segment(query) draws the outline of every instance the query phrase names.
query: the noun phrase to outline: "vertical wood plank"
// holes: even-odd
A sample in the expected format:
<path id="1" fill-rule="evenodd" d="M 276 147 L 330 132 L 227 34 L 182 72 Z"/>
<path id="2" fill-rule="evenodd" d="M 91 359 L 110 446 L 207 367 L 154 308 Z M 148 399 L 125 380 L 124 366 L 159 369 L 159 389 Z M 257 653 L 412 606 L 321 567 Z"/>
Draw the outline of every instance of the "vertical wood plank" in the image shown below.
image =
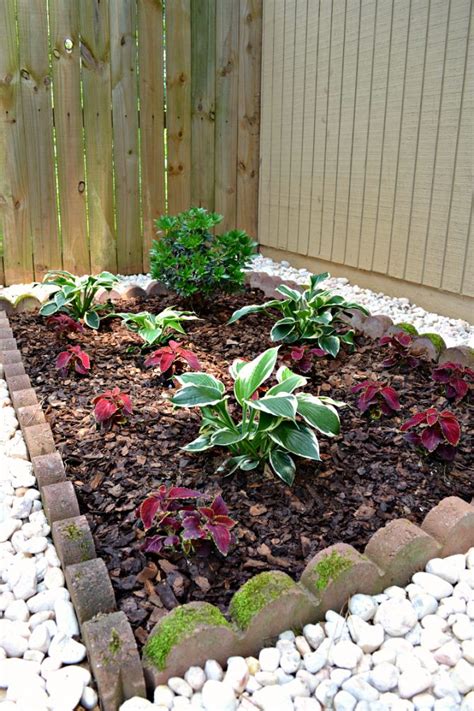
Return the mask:
<path id="1" fill-rule="evenodd" d="M 192 159 L 191 182 L 191 201 L 193 205 L 203 206 L 210 210 L 214 209 L 215 162 L 214 158 L 215 140 L 215 87 L 216 47 L 216 0 L 191 0 L 191 43 L 192 53 L 191 60 L 192 74 L 191 91 L 192 113 L 192 128 L 191 151 Z"/>
<path id="2" fill-rule="evenodd" d="M 105 269 L 112 271 L 117 271 L 117 261 L 114 216 L 113 189 L 112 132 L 111 95 L 109 0 L 89 0 L 80 4 L 80 19 L 83 95 L 83 107 L 86 161 L 86 178 L 91 264 L 91 271 L 95 273 Z"/>
<path id="3" fill-rule="evenodd" d="M 259 182 L 258 223 L 258 237 L 260 244 L 268 244 L 269 225 L 268 218 L 268 199 L 271 178 L 270 171 L 271 127 L 271 114 L 267 108 L 269 104 L 272 90 L 273 25 L 274 19 L 274 3 L 267 3 L 263 2 L 262 31 L 262 55 L 261 86 L 261 101 L 262 111 L 260 125 L 260 142 L 259 147 L 260 159 Z"/>
<path id="4" fill-rule="evenodd" d="M 61 235 L 64 269 L 76 274 L 90 273 L 90 265 L 86 212 L 85 174 L 80 74 L 79 15 L 79 8 L 75 0 L 49 0 L 50 29 L 51 37 L 55 127 L 59 199 L 61 218 Z"/>
<path id="5" fill-rule="evenodd" d="M 239 3 L 234 0 L 218 0 L 216 7 L 216 48 L 215 147 L 215 210 L 225 217 L 220 226 L 223 231 L 235 228 L 237 217 L 237 145 L 238 133 L 235 119 L 238 109 L 238 78 L 239 24 Z"/>
<path id="6" fill-rule="evenodd" d="M 139 158 L 138 131 L 137 37 L 137 19 L 136 0 L 122 0 L 118 3 L 111 2 L 110 9 L 111 76 L 113 123 L 113 149 L 114 153 L 117 262 L 119 274 L 135 274 L 140 272 L 142 267 L 142 248 L 140 222 L 139 184 L 138 165 Z"/>
<path id="7" fill-rule="evenodd" d="M 149 251 L 156 233 L 154 221 L 165 213 L 165 172 L 164 149 L 164 78 L 163 55 L 163 8 L 161 0 L 138 0 L 138 36 L 139 70 L 140 125 L 141 161 L 141 186 L 143 237 L 143 267 L 146 272 L 149 268 Z"/>
<path id="8" fill-rule="evenodd" d="M 237 197 L 237 228 L 246 230 L 252 237 L 257 237 L 258 217 L 259 157 L 260 108 L 261 61 L 262 41 L 262 0 L 240 0 L 239 82 L 238 119 Z"/>
<path id="9" fill-rule="evenodd" d="M 191 23 L 190 0 L 175 0 L 166 3 L 167 55 L 167 113 L 166 118 L 167 134 L 168 186 L 168 213 L 174 214 L 187 209 L 191 206 Z"/>
<path id="10" fill-rule="evenodd" d="M 15 0 L 4 0 L 0 5 L 0 118 L 1 123 L 0 138 L 0 208 L 3 230 L 3 254 L 5 283 L 27 282 L 34 278 L 27 193 L 27 156 L 23 122 L 20 86 L 20 68 L 17 42 Z"/>
<path id="11" fill-rule="evenodd" d="M 58 230 L 58 221 L 55 184 L 51 90 L 51 80 L 49 62 L 48 18 L 46 0 L 18 0 L 18 37 L 20 49 L 20 89 L 22 96 L 22 112 L 25 131 L 29 211 L 30 219 L 30 233 L 33 245 L 34 272 L 36 279 L 41 279 L 48 269 L 60 268 L 62 264 Z"/>
<path id="12" fill-rule="evenodd" d="M 285 3 L 277 2 L 274 9 L 272 60 L 272 88 L 269 109 L 271 114 L 270 139 L 270 184 L 268 196 L 268 244 L 278 248 L 278 225 L 280 198 L 281 137 L 283 117 L 282 110 L 283 84 L 282 77 L 284 66 L 285 11 Z"/>

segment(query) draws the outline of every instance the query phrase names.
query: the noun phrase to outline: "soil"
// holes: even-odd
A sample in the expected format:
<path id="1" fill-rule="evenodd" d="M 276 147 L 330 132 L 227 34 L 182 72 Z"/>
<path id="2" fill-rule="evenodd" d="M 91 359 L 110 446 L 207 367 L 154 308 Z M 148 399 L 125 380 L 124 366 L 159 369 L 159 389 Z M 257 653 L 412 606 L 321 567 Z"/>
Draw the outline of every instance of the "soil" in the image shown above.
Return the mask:
<path id="1" fill-rule="evenodd" d="M 341 410 L 341 436 L 331 439 L 320 435 L 321 463 L 298 459 L 296 480 L 292 488 L 258 470 L 223 478 L 215 473 L 225 454 L 221 448 L 197 454 L 186 454 L 180 447 L 197 437 L 200 419 L 197 410 L 172 410 L 172 385 L 144 366 L 138 337 L 124 328 L 119 319 L 108 319 L 99 332 L 88 331 L 60 341 L 36 314 L 18 314 L 10 318 L 28 373 L 42 403 L 70 479 L 75 485 L 81 509 L 90 522 L 98 553 L 108 566 L 120 609 L 127 614 L 140 644 L 161 616 L 178 604 L 203 599 L 225 610 L 233 593 L 253 574 L 274 568 L 298 577 L 311 557 L 324 547 L 342 540 L 361 551 L 374 531 L 396 517 L 405 517 L 419 524 L 429 509 L 446 496 L 455 495 L 469 501 L 474 494 L 472 445 L 473 399 L 449 407 L 461 422 L 463 434 L 455 461 L 449 464 L 419 455 L 398 430 L 401 422 L 417 410 L 430 406 L 447 407 L 441 389 L 430 377 L 431 366 L 426 362 L 407 374 L 381 368 L 384 353 L 371 341 L 358 336 L 355 353 L 342 352 L 337 359 L 320 358 L 313 368 L 306 390 L 346 401 L 348 406 Z M 163 483 L 191 486 L 210 496 L 220 492 L 237 522 L 235 544 L 226 559 L 216 553 L 187 561 L 182 555 L 166 558 L 142 552 L 143 533 L 137 523 L 136 510 L 141 501 Z M 180 339 L 195 351 L 203 367 L 230 385 L 227 368 L 235 357 L 252 358 L 271 345 L 269 333 L 273 320 L 262 315 L 250 316 L 231 326 L 225 324 L 235 308 L 264 299 L 261 293 L 249 290 L 244 294 L 218 297 L 201 320 L 187 323 L 187 338 Z M 403 409 L 400 415 L 373 420 L 358 412 L 351 386 L 376 374 L 397 389 Z M 92 418 L 91 398 L 114 385 L 131 395 L 134 413 L 130 421 L 103 434 Z M 93 365 L 91 375 L 61 378 L 54 366 L 55 357 L 69 343 L 79 344 L 90 355 Z M 116 311 L 148 310 L 156 313 L 169 305 L 180 305 L 176 298 L 158 297 L 142 303 L 129 301 L 117 304 Z"/>

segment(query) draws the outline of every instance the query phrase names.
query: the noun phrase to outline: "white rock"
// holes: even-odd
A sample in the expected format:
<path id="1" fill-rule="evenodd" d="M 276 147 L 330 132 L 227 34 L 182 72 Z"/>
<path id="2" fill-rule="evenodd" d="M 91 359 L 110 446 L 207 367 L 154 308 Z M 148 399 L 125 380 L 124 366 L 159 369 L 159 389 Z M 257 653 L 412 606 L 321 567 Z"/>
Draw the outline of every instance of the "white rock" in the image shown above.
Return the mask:
<path id="1" fill-rule="evenodd" d="M 402 636 L 408 633 L 417 623 L 417 616 L 411 603 L 405 599 L 390 599 L 380 604 L 377 610 L 374 619 L 375 623 L 380 623 L 387 634 L 396 637 Z"/>
<path id="2" fill-rule="evenodd" d="M 436 697 L 440 699 L 450 695 L 456 702 L 460 702 L 461 698 L 460 694 L 453 682 L 449 673 L 444 670 L 439 670 L 432 678 L 432 690 Z"/>
<path id="3" fill-rule="evenodd" d="M 314 698 L 296 697 L 294 700 L 294 711 L 321 711 L 321 707 L 318 701 Z"/>
<path id="4" fill-rule="evenodd" d="M 76 615 L 72 603 L 68 600 L 58 599 L 54 601 L 54 613 L 58 630 L 63 634 L 71 637 L 79 635 L 79 627 Z"/>
<path id="5" fill-rule="evenodd" d="M 348 607 L 351 614 L 359 617 L 366 621 L 372 619 L 375 614 L 377 607 L 377 605 L 372 596 L 361 594 L 355 594 L 349 599 Z"/>
<path id="6" fill-rule="evenodd" d="M 473 690 L 474 690 L 474 665 L 470 664 L 464 659 L 460 659 L 450 673 L 450 677 L 455 687 L 461 694 L 465 694 Z"/>
<path id="7" fill-rule="evenodd" d="M 279 634 L 278 639 L 280 640 L 284 640 L 294 642 L 296 637 L 294 632 L 291 630 L 287 630 Z"/>
<path id="8" fill-rule="evenodd" d="M 362 650 L 355 643 L 348 641 L 342 641 L 335 644 L 329 654 L 329 661 L 333 664 L 338 667 L 349 669 L 354 669 L 359 663 L 362 658 L 363 654 Z"/>
<path id="9" fill-rule="evenodd" d="M 286 674 L 292 674 L 296 672 L 300 665 L 301 661 L 301 657 L 298 651 L 295 648 L 294 652 L 287 652 L 282 654 L 280 660 L 280 666 Z M 318 654 L 316 652 L 306 656 L 306 658 L 310 657 L 314 654 Z M 305 661 L 305 665 L 309 672 L 313 670 L 307 667 Z"/>
<path id="10" fill-rule="evenodd" d="M 37 554 L 41 552 L 45 551 L 48 545 L 48 541 L 46 537 L 42 536 L 35 536 L 26 542 L 23 547 L 23 551 L 30 554 Z"/>
<path id="11" fill-rule="evenodd" d="M 450 641 L 451 637 L 438 629 L 424 629 L 421 633 L 420 642 L 421 646 L 431 651 L 438 649 Z"/>
<path id="12" fill-rule="evenodd" d="M 23 559 L 17 563 L 14 569 L 9 574 L 9 581 L 11 585 L 13 593 L 17 599 L 27 600 L 36 594 L 36 568 L 34 560 L 28 559 Z"/>
<path id="13" fill-rule="evenodd" d="M 49 657 L 60 659 L 63 664 L 76 664 L 82 661 L 86 655 L 86 649 L 84 645 L 59 632 L 58 632 L 51 641 L 48 651 Z M 49 625 L 46 621 L 45 625 Z"/>
<path id="14" fill-rule="evenodd" d="M 204 685 L 202 691 L 202 704 L 206 711 L 235 711 L 237 708 L 237 703 L 233 689 L 227 683 L 214 680 L 208 680 Z M 262 692 L 256 691 L 257 694 Z"/>
<path id="15" fill-rule="evenodd" d="M 456 584 L 459 580 L 461 572 L 465 569 L 465 556 L 462 554 L 458 555 L 454 555 L 443 559 L 439 558 L 430 559 L 426 566 L 426 572 L 436 575 L 451 584 Z"/>
<path id="16" fill-rule="evenodd" d="M 430 651 L 418 646 L 414 648 L 414 654 L 420 662 L 423 667 L 433 675 L 438 669 L 439 665 L 433 654 Z"/>
<path id="17" fill-rule="evenodd" d="M 215 660 L 209 660 L 205 662 L 204 669 L 207 680 L 220 681 L 224 678 L 224 673 L 222 668 L 220 664 Z"/>
<path id="18" fill-rule="evenodd" d="M 361 648 L 364 653 L 371 653 L 378 649 L 382 644 L 384 640 L 384 627 L 380 624 L 371 625 L 366 622 L 358 616 L 351 615 L 348 619 L 348 628 L 352 638 L 357 645 Z"/>
<path id="19" fill-rule="evenodd" d="M 461 647 L 459 643 L 452 639 L 451 640 L 434 651 L 434 659 L 439 663 L 452 667 L 458 662 L 462 655 Z"/>
<path id="20" fill-rule="evenodd" d="M 260 665 L 258 660 L 254 657 L 246 657 L 245 659 L 249 673 L 250 675 L 254 674 L 258 671 L 260 670 Z"/>
<path id="21" fill-rule="evenodd" d="M 464 698 L 460 708 L 461 708 L 461 711 L 474 711 L 474 692 L 469 692 Z"/>
<path id="22" fill-rule="evenodd" d="M 338 691 L 338 685 L 334 682 L 329 679 L 323 681 L 316 687 L 315 695 L 318 701 L 322 704 L 323 708 L 330 708 L 336 695 Z"/>
<path id="23" fill-rule="evenodd" d="M 340 690 L 335 696 L 333 702 L 334 707 L 335 711 L 352 711 L 355 709 L 357 702 L 356 698 L 348 692 L 344 690 Z"/>
<path id="24" fill-rule="evenodd" d="M 9 684 L 15 681 L 15 679 L 26 681 L 31 677 L 37 677 L 40 667 L 40 666 L 37 662 L 14 658 L 0 660 L 0 688 L 6 689 Z"/>
<path id="25" fill-rule="evenodd" d="M 160 706 L 160 705 L 168 709 L 172 708 L 175 695 L 173 691 L 166 685 L 160 685 L 155 688 L 153 701 L 155 705 Z"/>
<path id="26" fill-rule="evenodd" d="M 57 567 L 50 567 L 47 571 L 44 580 L 47 589 L 53 589 L 63 587 L 65 582 L 64 575 L 61 569 Z"/>
<path id="27" fill-rule="evenodd" d="M 90 710 L 94 709 L 98 703 L 98 697 L 96 692 L 92 687 L 86 686 L 83 691 L 80 701 L 80 703 L 85 709 Z"/>
<path id="28" fill-rule="evenodd" d="M 418 667 L 411 670 L 404 671 L 399 677 L 398 682 L 398 691 L 402 699 L 409 699 L 431 687 L 432 679 L 431 675 L 425 669 Z"/>
<path id="29" fill-rule="evenodd" d="M 28 599 L 27 603 L 28 607 L 32 613 L 49 610 L 54 610 L 55 601 L 60 599 L 67 600 L 69 599 L 69 593 L 64 587 L 52 590 L 45 590 Z"/>
<path id="30" fill-rule="evenodd" d="M 293 699 L 300 697 L 310 697 L 310 690 L 306 683 L 300 678 L 294 678 L 285 684 L 285 690 L 290 696 Z"/>
<path id="31" fill-rule="evenodd" d="M 185 681 L 189 684 L 194 691 L 200 691 L 204 685 L 206 681 L 206 676 L 202 668 L 197 666 L 189 667 L 184 676 Z"/>
<path id="32" fill-rule="evenodd" d="M 399 675 L 399 671 L 394 664 L 386 663 L 381 663 L 372 669 L 369 674 L 369 683 L 381 692 L 387 692 L 397 686 Z"/>
<path id="33" fill-rule="evenodd" d="M 285 691 L 285 686 L 267 686 L 258 691 L 253 695 L 253 699 L 263 711 L 294 711 L 294 706 L 290 696 Z M 212 711 L 224 711 L 224 707 L 212 707 Z M 207 711 L 211 711 L 211 707 L 205 707 Z"/>
<path id="34" fill-rule="evenodd" d="M 418 694 L 412 698 L 412 701 L 416 710 L 417 711 L 429 711 L 434 708 L 435 698 L 430 694 L 425 692 L 425 693 Z"/>
<path id="35" fill-rule="evenodd" d="M 311 647 L 304 636 L 300 635 L 295 637 L 295 646 L 297 650 L 300 654 L 302 656 L 311 652 L 312 648 Z"/>
<path id="36" fill-rule="evenodd" d="M 40 651 L 44 653 L 48 652 L 49 647 L 50 643 L 50 636 L 48 628 L 45 622 L 35 627 L 28 641 L 28 645 L 31 650 L 36 650 Z"/>
<path id="37" fill-rule="evenodd" d="M 24 653 L 23 658 L 24 660 L 33 661 L 38 663 L 41 664 L 45 657 L 44 653 L 38 650 L 35 650 L 29 649 Z"/>
<path id="38" fill-rule="evenodd" d="M 474 547 L 473 547 L 471 548 L 470 548 L 466 555 L 466 567 L 469 569 L 474 569 Z"/>
<path id="39" fill-rule="evenodd" d="M 249 677 L 249 672 L 247 664 L 244 658 L 240 656 L 229 657 L 227 661 L 227 668 L 224 680 L 236 693 L 240 693 L 244 691 Z"/>
<path id="40" fill-rule="evenodd" d="M 387 588 L 383 591 L 389 598 L 396 599 L 405 599 L 407 595 L 406 589 L 399 586 L 394 585 Z"/>
<path id="41" fill-rule="evenodd" d="M 462 651 L 462 655 L 469 663 L 474 664 L 474 640 L 464 640 L 461 645 Z"/>
<path id="42" fill-rule="evenodd" d="M 179 677 L 171 677 L 167 682 L 170 689 L 174 692 L 179 696 L 184 696 L 188 698 L 191 698 L 193 694 L 193 691 L 191 687 L 183 678 Z"/>
<path id="43" fill-rule="evenodd" d="M 268 674 L 272 674 L 276 675 L 277 683 L 281 685 L 286 684 L 293 680 L 294 678 L 293 674 L 288 674 L 285 672 L 280 668 L 279 668 L 274 672 L 265 672 Z"/>
<path id="44" fill-rule="evenodd" d="M 360 676 L 354 676 L 343 683 L 342 688 L 359 701 L 367 701 L 369 702 L 378 700 L 379 692 L 364 679 Z"/>
<path id="45" fill-rule="evenodd" d="M 303 660 L 304 668 L 309 672 L 313 674 L 317 672 L 322 669 L 325 665 L 327 661 L 327 655 L 323 654 L 317 651 L 311 653 L 304 656 Z"/>
<path id="46" fill-rule="evenodd" d="M 29 611 L 27 606 L 24 600 L 20 599 L 11 602 L 6 609 L 4 613 L 4 618 L 14 621 L 19 621 L 26 622 L 29 618 Z"/>
<path id="47" fill-rule="evenodd" d="M 308 624 L 303 627 L 303 634 L 305 638 L 314 650 L 316 650 L 325 638 L 325 633 L 323 628 L 321 624 Z"/>
<path id="48" fill-rule="evenodd" d="M 4 542 L 10 539 L 14 532 L 18 530 L 21 526 L 21 521 L 17 519 L 7 519 L 0 523 L 0 542 Z"/>
<path id="49" fill-rule="evenodd" d="M 426 593 L 420 593 L 411 598 L 411 602 L 419 620 L 423 618 L 425 615 L 432 614 L 436 612 L 438 607 L 438 602 L 436 598 Z"/>
<path id="50" fill-rule="evenodd" d="M 120 706 L 119 711 L 157 711 L 157 707 L 149 701 L 141 697 L 132 697 L 126 701 Z"/>
<path id="51" fill-rule="evenodd" d="M 89 670 L 84 667 L 72 665 L 63 667 L 57 670 L 53 670 L 48 673 L 46 680 L 46 690 L 52 695 L 59 696 L 59 692 L 66 686 L 70 684 L 77 688 L 81 687 L 81 692 L 80 697 L 85 686 L 89 685 L 91 681 L 91 674 Z M 47 660 L 42 665 L 43 668 Z"/>
<path id="52" fill-rule="evenodd" d="M 339 687 L 342 686 L 343 682 L 350 678 L 352 675 L 352 671 L 347 669 L 335 668 L 330 671 L 330 680 L 337 684 Z"/>
<path id="53" fill-rule="evenodd" d="M 260 652 L 259 657 L 260 670 L 264 671 L 273 672 L 278 668 L 281 656 L 280 651 L 276 648 L 272 647 L 263 648 Z"/>
<path id="54" fill-rule="evenodd" d="M 412 579 L 414 583 L 422 587 L 424 591 L 439 600 L 445 597 L 449 597 L 453 592 L 453 586 L 445 580 L 439 576 L 424 572 L 419 572 L 414 574 Z"/>

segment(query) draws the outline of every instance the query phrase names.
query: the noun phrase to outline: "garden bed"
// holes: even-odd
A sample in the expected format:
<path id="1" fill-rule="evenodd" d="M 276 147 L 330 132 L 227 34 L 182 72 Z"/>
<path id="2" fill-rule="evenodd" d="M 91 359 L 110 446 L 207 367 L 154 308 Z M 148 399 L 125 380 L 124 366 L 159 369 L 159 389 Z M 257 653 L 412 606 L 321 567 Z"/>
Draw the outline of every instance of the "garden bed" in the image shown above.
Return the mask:
<path id="1" fill-rule="evenodd" d="M 96 541 L 97 552 L 107 563 L 120 608 L 126 613 L 140 642 L 169 608 L 194 600 L 206 600 L 224 609 L 237 588 L 255 573 L 276 568 L 298 577 L 309 558 L 322 548 L 341 540 L 362 550 L 372 533 L 392 518 L 405 517 L 417 523 L 445 496 L 456 495 L 468 500 L 472 497 L 472 401 L 449 406 L 461 422 L 462 436 L 454 464 L 421 458 L 399 433 L 399 425 L 416 409 L 446 405 L 438 384 L 430 380 L 431 367 L 425 363 L 405 374 L 381 369 L 384 353 L 369 340 L 358 336 L 355 354 L 341 353 L 336 360 L 321 357 L 314 368 L 306 390 L 346 401 L 349 406 L 341 410 L 341 436 L 331 440 L 320 435 L 321 463 L 299 460 L 295 485 L 290 489 L 278 479 L 255 471 L 238 473 L 224 479 L 214 472 L 225 454 L 219 448 L 198 454 L 185 453 L 179 448 L 197 436 L 200 419 L 197 411 L 172 410 L 170 386 L 150 370 L 144 368 L 138 339 L 115 318 L 105 323 L 100 332 L 88 331 L 73 338 L 90 354 L 93 365 L 90 376 L 61 378 L 54 366 L 54 358 L 64 347 L 36 314 L 17 314 L 11 320 L 25 366 L 43 406 L 80 501 L 81 511 L 87 515 Z M 236 543 L 225 560 L 214 554 L 207 558 L 161 558 L 142 552 L 142 534 L 137 525 L 136 508 L 160 483 L 175 483 L 199 489 L 210 496 L 220 491 L 237 523 Z M 251 316 L 231 326 L 224 325 L 235 308 L 263 299 L 259 293 L 249 291 L 244 295 L 217 298 L 203 320 L 187 323 L 188 345 L 195 351 L 205 371 L 230 384 L 227 367 L 236 357 L 252 358 L 270 346 L 271 319 L 261 315 Z M 351 387 L 377 372 L 397 390 L 403 408 L 398 416 L 373 421 L 358 412 Z M 99 431 L 92 417 L 91 398 L 114 385 L 130 395 L 135 411 L 130 422 L 105 434 Z M 115 305 L 117 311 L 160 311 L 166 306 L 179 304 L 175 298 L 162 297 L 146 300 L 146 305 L 129 301 Z"/>

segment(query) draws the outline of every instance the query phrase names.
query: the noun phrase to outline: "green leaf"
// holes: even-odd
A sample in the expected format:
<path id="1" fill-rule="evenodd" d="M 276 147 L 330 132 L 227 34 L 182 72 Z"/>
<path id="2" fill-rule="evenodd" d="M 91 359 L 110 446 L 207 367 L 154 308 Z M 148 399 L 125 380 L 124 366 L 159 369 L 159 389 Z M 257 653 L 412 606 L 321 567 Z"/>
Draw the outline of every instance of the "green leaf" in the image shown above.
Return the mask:
<path id="1" fill-rule="evenodd" d="M 226 447 L 230 444 L 234 444 L 237 442 L 241 442 L 247 435 L 244 431 L 243 435 L 242 432 L 235 432 L 232 430 L 223 428 L 214 432 L 211 438 L 212 444 L 216 444 L 222 447 Z"/>
<path id="2" fill-rule="evenodd" d="M 283 395 L 270 396 L 266 396 L 257 400 L 247 400 L 245 401 L 248 406 L 254 409 L 279 417 L 287 418 L 293 420 L 296 415 L 297 403 L 296 396 L 289 394 L 281 394 Z"/>
<path id="3" fill-rule="evenodd" d="M 338 414 L 334 409 L 325 404 L 318 398 L 309 394 L 301 393 L 296 396 L 297 402 L 297 410 L 307 423 L 314 427 L 324 434 L 331 436 L 339 434 L 340 430 L 340 423 Z"/>
<path id="4" fill-rule="evenodd" d="M 206 435 L 201 435 L 194 440 L 183 447 L 182 448 L 183 450 L 191 452 L 198 452 L 206 450 L 215 446 L 211 442 L 211 438 Z"/>
<path id="5" fill-rule="evenodd" d="M 339 351 L 340 347 L 340 341 L 338 337 L 334 336 L 321 336 L 318 340 L 318 344 L 320 348 L 334 357 L 336 357 Z"/>
<path id="6" fill-rule="evenodd" d="M 245 471 L 251 470 L 257 467 L 260 462 L 246 455 L 240 455 L 238 456 L 229 458 L 225 461 L 218 467 L 217 472 L 222 473 L 225 477 L 230 475 L 239 468 Z"/>
<path id="7" fill-rule="evenodd" d="M 90 328 L 98 330 L 100 323 L 100 318 L 98 314 L 94 311 L 89 311 L 84 314 L 84 321 Z"/>
<path id="8" fill-rule="evenodd" d="M 301 292 L 297 290 L 291 288 L 284 284 L 280 284 L 276 289 L 276 291 L 287 297 L 292 301 L 296 302 L 300 301 L 301 297 Z"/>
<path id="9" fill-rule="evenodd" d="M 245 399 L 249 399 L 257 389 L 271 374 L 274 368 L 277 359 L 278 351 L 278 347 L 268 349 L 251 361 L 243 366 L 240 370 L 234 386 L 235 397 L 241 405 Z"/>
<path id="10" fill-rule="evenodd" d="M 308 379 L 301 375 L 295 373 L 285 366 L 282 366 L 277 372 L 276 377 L 278 384 L 274 386 L 267 391 L 266 396 L 273 396 L 282 393 L 292 393 L 297 388 L 305 386 Z"/>
<path id="11" fill-rule="evenodd" d="M 330 273 L 329 272 L 325 272 L 317 275 L 311 275 L 310 280 L 310 288 L 313 292 L 314 291 L 318 285 L 326 279 L 330 277 Z"/>
<path id="12" fill-rule="evenodd" d="M 277 299 L 263 304 L 257 305 L 248 305 L 241 308 L 234 312 L 231 317 L 227 323 L 227 325 L 234 323 L 242 317 L 250 314 L 257 313 L 263 311 L 268 308 L 275 303 L 279 303 Z"/>
<path id="13" fill-rule="evenodd" d="M 185 385 L 180 389 L 172 399 L 173 404 L 180 407 L 189 407 L 214 405 L 222 401 L 223 399 L 222 393 L 218 389 L 204 386 L 190 385 Z"/>
<path id="14" fill-rule="evenodd" d="M 41 307 L 39 311 L 40 315 L 45 316 L 50 316 L 56 313 L 59 309 L 58 305 L 53 301 L 51 301 L 46 303 Z"/>
<path id="15" fill-rule="evenodd" d="M 294 317 L 285 317 L 274 324 L 271 330 L 270 335 L 272 341 L 277 341 L 286 339 L 294 330 L 296 325 Z"/>
<path id="16" fill-rule="evenodd" d="M 305 425 L 299 423 L 285 422 L 280 424 L 277 428 L 269 432 L 269 435 L 272 440 L 283 448 L 294 454 L 307 458 L 320 461 L 318 441 L 313 431 Z"/>
<path id="17" fill-rule="evenodd" d="M 265 412 L 261 412 L 258 423 L 256 434 L 259 434 L 263 432 L 267 432 L 271 430 L 276 428 L 281 422 L 280 418 L 276 417 Z M 249 438 L 253 440 L 253 435 Z"/>
<path id="18" fill-rule="evenodd" d="M 236 380 L 239 372 L 240 372 L 241 368 L 245 365 L 246 361 L 242 359 L 235 359 L 229 367 L 229 372 L 233 379 Z"/>
<path id="19" fill-rule="evenodd" d="M 190 384 L 208 387 L 216 389 L 223 395 L 226 386 L 213 376 L 202 372 L 187 372 L 175 377 L 176 379 L 181 385 L 186 385 Z"/>
<path id="20" fill-rule="evenodd" d="M 288 453 L 280 449 L 273 449 L 269 455 L 269 461 L 271 466 L 277 475 L 287 484 L 291 486 L 294 482 L 296 467 L 293 459 Z"/>

